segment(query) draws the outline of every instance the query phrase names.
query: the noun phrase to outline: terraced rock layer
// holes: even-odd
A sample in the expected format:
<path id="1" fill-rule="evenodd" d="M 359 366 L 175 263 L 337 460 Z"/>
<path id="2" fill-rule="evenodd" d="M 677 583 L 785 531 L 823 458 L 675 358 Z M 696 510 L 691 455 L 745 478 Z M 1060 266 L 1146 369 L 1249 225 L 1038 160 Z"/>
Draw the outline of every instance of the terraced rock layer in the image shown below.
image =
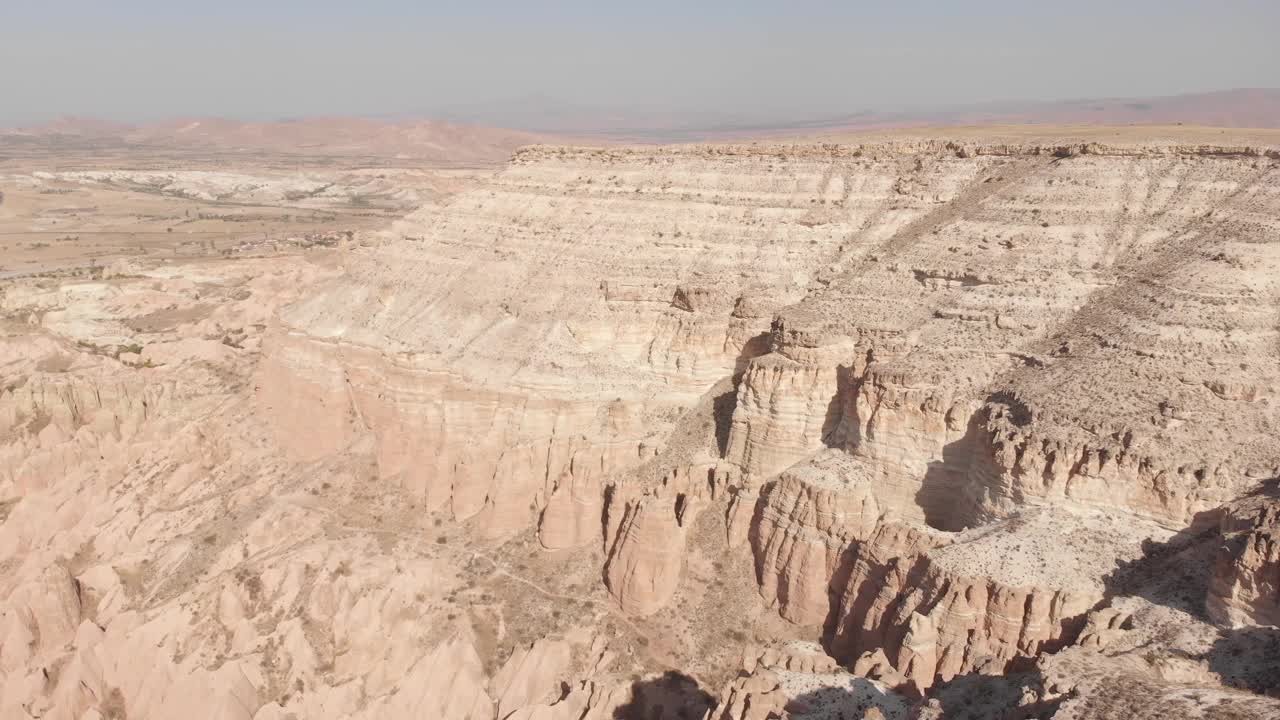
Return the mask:
<path id="1" fill-rule="evenodd" d="M 1101 595 L 1101 566 L 1078 587 L 1051 579 L 1008 583 L 995 568 L 940 570 L 954 531 L 989 523 L 993 537 L 1026 508 L 1049 507 L 1064 518 L 1119 512 L 1135 543 L 1206 522 L 1210 512 L 1280 472 L 1276 401 L 1280 252 L 1280 159 L 1268 148 L 1181 146 L 971 146 L 928 142 L 871 146 L 696 146 L 634 150 L 526 149 L 489 184 L 403 222 L 397 239 L 351 258 L 346 275 L 285 314 L 262 377 L 283 440 L 304 454 L 336 451 L 363 427 L 377 437 L 380 473 L 501 537 L 540 520 L 540 536 L 552 548 L 588 544 L 608 488 L 625 476 L 654 484 L 653 457 L 686 439 L 671 432 L 714 382 L 730 381 L 735 387 L 713 406 L 717 442 L 691 451 L 733 470 L 738 501 L 729 534 L 748 532 L 763 598 L 799 624 L 838 624 L 834 641 L 844 657 L 901 643 L 904 633 L 936 639 L 920 684 L 970 670 L 981 658 L 1035 655 L 1056 638 L 1070 639 Z M 632 592 L 611 563 L 611 586 L 624 608 L 653 613 L 678 581 L 678 550 L 633 547 L 673 541 L 680 534 L 673 514 L 650 533 L 650 501 L 628 506 L 621 540 L 605 533 L 606 548 L 645 589 Z M 1036 608 L 1020 632 L 961 630 L 949 618 L 983 613 L 977 593 L 1000 605 Z M 931 619 L 913 623 L 903 600 L 865 598 L 869 585 L 890 579 Z M 1028 561 L 1054 564 L 1065 548 L 1046 540 Z"/>
<path id="2" fill-rule="evenodd" d="M 188 537 L 143 505 L 165 563 L 141 574 L 142 601 L 117 588 L 134 582 L 131 570 L 44 562 L 7 593 L 6 683 L 55 707 L 101 707 L 102 698 L 49 699 L 97 666 L 87 657 L 56 683 L 12 668 L 110 647 L 110 676 L 130 708 L 160 708 L 192 693 L 179 684 L 126 685 L 118 648 L 182 641 L 154 673 L 216 678 L 226 717 L 320 716 L 336 707 L 353 716 L 585 718 L 681 702 L 719 718 L 822 717 L 855 710 L 873 717 L 941 717 L 988 702 L 1021 716 L 1110 717 L 1145 693 L 1208 718 L 1237 705 L 1257 717 L 1280 715 L 1267 678 L 1276 589 L 1273 480 L 1280 469 L 1280 151 L 1249 147 L 1072 144 L 1033 146 L 906 142 L 857 146 L 769 145 L 612 149 L 526 148 L 487 183 L 409 216 L 378 241 L 354 248 L 266 324 L 251 382 L 231 403 L 198 412 L 185 397 L 207 367 L 169 348 L 190 375 L 153 401 L 178 408 L 188 434 L 210 423 L 269 433 L 250 455 L 180 453 L 191 477 L 219 476 L 235 515 L 307 526 L 307 557 L 251 541 L 244 549 L 264 574 L 251 582 L 225 528 Z M 59 466 L 83 467 L 96 437 L 127 437 L 154 406 L 130 384 L 67 388 L 39 379 L 4 394 L 4 492 L 23 497 L 0 540 L 39 544 L 33 503 L 68 492 L 42 486 Z M 69 297 L 4 297 L 48 333 L 106 332 Z M 691 678 L 668 676 L 633 687 L 609 665 L 728 677 L 718 703 Z M 297 496 L 272 502 L 240 473 L 247 463 L 268 463 Z M 216 596 L 155 579 L 186 567 L 219 589 Z M 147 614 L 95 631 L 84 618 L 115 606 Z M 178 630 L 194 606 L 217 608 L 218 626 Z M 147 484 L 123 457 L 103 465 L 130 488 Z M 342 565 L 359 556 L 320 538 L 360 538 L 369 569 Z M 350 502 L 312 500 L 330 474 Z M 276 617 L 269 648 L 250 640 L 250 627 Z M 737 676 L 723 649 L 756 644 Z M 491 588 L 513 589 L 523 602 L 505 606 Z M 58 546 L 76 555 L 84 525 Z M 530 599 L 557 607 L 532 619 Z M 119 412 L 83 412 L 99 400 Z M 312 624 L 341 625 L 330 637 Z"/>

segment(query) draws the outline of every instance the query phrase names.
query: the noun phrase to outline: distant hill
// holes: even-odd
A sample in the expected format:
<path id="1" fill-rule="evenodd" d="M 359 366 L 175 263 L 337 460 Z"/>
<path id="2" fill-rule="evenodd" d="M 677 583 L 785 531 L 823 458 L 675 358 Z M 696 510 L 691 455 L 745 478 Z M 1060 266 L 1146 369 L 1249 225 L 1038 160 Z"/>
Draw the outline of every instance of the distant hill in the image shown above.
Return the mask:
<path id="1" fill-rule="evenodd" d="M 1148 124 L 1167 125 L 1181 123 L 1189 125 L 1246 128 L 1280 128 L 1280 89 L 1242 89 L 1161 97 L 1088 99 L 1035 103 L 994 103 L 933 110 L 900 112 L 870 112 L 797 123 L 797 127 L 831 129 L 863 129 L 900 127 L 916 125 L 1067 124 L 1109 125 Z"/>
<path id="2" fill-rule="evenodd" d="M 426 120 L 396 122 L 358 118 L 312 118 L 266 122 L 251 122 L 212 118 L 194 118 L 147 125 L 126 125 L 70 116 L 39 126 L 0 131 L 0 137 L 48 141 L 112 143 L 152 148 L 194 149 L 267 152 L 282 154 L 314 154 L 389 157 L 452 163 L 483 163 L 505 161 L 518 146 L 545 141 L 545 137 L 528 132 Z"/>
<path id="3" fill-rule="evenodd" d="M 1009 124 L 1086 124 L 1090 125 L 1171 124 L 1249 128 L 1280 128 L 1280 89 L 1242 89 L 1158 97 L 1087 99 L 1047 102 L 1006 102 L 905 110 L 884 109 L 822 116 L 747 118 L 726 113 L 667 113 L 648 110 L 571 104 L 540 96 L 466 106 L 441 113 L 452 120 L 511 127 L 542 132 L 591 136 L 606 140 L 669 141 L 741 138 L 816 131 L 839 131 L 934 126 Z"/>
<path id="4" fill-rule="evenodd" d="M 450 121 L 516 128 L 534 132 L 581 136 L 605 136 L 623 139 L 633 136 L 639 139 L 669 138 L 690 131 L 696 136 L 724 127 L 747 124 L 742 117 L 728 112 L 717 113 L 661 111 L 639 107 L 598 105 L 567 102 L 543 95 L 530 95 L 508 100 L 486 102 L 448 108 L 438 113 L 439 117 Z"/>
<path id="5" fill-rule="evenodd" d="M 1243 128 L 1280 128 L 1280 89 L 1242 89 L 1158 97 L 1087 99 L 1046 102 L 1005 102 L 911 110 L 877 110 L 812 117 L 749 118 L 731 113 L 682 113 L 568 103 L 541 96 L 452 108 L 434 114 L 443 119 L 318 117 L 265 122 L 196 118 L 144 125 L 127 125 L 79 117 L 66 117 L 38 127 L 0 130 L 0 138 L 50 142 L 94 142 L 160 148 L 386 157 L 448 163 L 488 163 L 505 161 L 518 146 L 546 142 L 593 143 L 714 141 L 899 128 L 975 125 L 1188 125 Z"/>

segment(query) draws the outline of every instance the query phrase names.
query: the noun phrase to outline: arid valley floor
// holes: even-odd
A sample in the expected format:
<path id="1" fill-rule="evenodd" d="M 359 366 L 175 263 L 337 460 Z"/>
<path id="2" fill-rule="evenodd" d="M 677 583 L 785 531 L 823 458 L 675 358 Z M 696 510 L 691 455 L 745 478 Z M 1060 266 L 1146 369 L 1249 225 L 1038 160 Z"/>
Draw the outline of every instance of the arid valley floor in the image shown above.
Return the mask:
<path id="1" fill-rule="evenodd" d="M 0 146 L 0 718 L 241 720 L 417 718 L 454 720 L 1058 718 L 1280 718 L 1280 130 L 1005 128 L 899 132 L 754 142 L 589 148 L 496 137 L 479 152 L 427 157 L 377 149 L 252 152 L 27 139 Z"/>

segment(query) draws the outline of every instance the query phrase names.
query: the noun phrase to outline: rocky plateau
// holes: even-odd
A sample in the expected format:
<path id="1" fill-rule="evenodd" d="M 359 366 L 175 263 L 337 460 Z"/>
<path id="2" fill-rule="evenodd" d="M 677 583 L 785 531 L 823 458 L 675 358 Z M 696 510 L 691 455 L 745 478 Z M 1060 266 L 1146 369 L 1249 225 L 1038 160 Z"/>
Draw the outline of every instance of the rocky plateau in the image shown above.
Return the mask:
<path id="1" fill-rule="evenodd" d="M 312 718 L 440 718 L 452 720 L 1059 718 L 1280 718 L 1280 146 L 1177 141 L 1013 142 L 911 138 L 870 142 L 520 148 L 502 169 L 340 244 L 260 257 L 119 260 L 88 274 L 7 278 L 0 298 L 0 718 L 278 720 Z M 320 203 L 369 195 L 389 210 L 421 200 L 372 170 L 349 174 L 345 185 L 227 173 L 62 172 L 57 181 L 252 202 Z"/>

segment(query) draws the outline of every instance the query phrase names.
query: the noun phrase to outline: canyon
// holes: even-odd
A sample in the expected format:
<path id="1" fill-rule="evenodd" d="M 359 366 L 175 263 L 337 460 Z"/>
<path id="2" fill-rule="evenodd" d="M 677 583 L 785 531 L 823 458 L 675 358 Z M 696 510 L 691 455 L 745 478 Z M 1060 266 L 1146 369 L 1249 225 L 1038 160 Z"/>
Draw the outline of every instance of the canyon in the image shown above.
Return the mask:
<path id="1" fill-rule="evenodd" d="M 0 718 L 239 718 L 420 717 L 485 720 L 931 718 L 1280 717 L 1280 134 L 1233 136 L 1186 127 L 1169 133 L 951 133 L 635 147 L 522 146 L 497 170 L 459 175 L 329 169 L 321 179 L 270 172 L 99 168 L 8 174 L 7 182 L 86 193 L 146 192 L 149 202 L 254 202 L 316 212 L 363 197 L 377 212 L 331 242 L 243 246 L 209 257 L 116 256 L 83 270 L 16 274 L 0 287 Z"/>

